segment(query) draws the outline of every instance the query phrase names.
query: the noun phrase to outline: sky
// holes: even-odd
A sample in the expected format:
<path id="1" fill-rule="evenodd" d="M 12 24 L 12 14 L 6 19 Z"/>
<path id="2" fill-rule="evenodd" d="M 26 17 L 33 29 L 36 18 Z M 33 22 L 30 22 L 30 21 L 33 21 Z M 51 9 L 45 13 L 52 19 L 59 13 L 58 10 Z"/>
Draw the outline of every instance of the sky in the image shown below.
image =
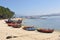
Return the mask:
<path id="1" fill-rule="evenodd" d="M 51 14 L 55 14 L 60 13 L 60 0 L 0 0 L 0 6 L 8 7 L 10 10 L 14 11 L 17 16 L 25 16 L 28 15 L 26 16 L 30 15 L 28 16 L 33 15 L 42 15 Z"/>

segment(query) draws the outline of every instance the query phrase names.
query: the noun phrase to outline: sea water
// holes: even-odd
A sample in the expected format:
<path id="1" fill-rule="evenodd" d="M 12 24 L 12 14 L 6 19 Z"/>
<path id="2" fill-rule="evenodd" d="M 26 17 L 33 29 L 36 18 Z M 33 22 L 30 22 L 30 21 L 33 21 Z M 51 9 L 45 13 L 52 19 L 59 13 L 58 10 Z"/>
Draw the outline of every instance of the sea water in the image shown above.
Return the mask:
<path id="1" fill-rule="evenodd" d="M 60 30 L 60 16 L 57 16 L 53 17 L 45 17 L 46 19 L 41 18 L 39 19 L 24 19 L 22 25 L 27 26 L 34 26 L 38 28 L 47 28 L 51 29 Z"/>

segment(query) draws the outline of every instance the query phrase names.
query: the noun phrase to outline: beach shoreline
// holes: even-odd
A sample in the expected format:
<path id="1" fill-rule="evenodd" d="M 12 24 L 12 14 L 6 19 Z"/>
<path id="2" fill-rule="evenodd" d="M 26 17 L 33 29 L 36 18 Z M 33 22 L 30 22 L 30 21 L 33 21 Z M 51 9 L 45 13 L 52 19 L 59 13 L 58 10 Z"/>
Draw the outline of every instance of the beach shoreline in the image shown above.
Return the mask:
<path id="1" fill-rule="evenodd" d="M 60 31 L 53 30 L 55 31 L 52 33 L 43 33 L 36 31 L 27 31 L 22 29 L 23 25 L 21 28 L 13 28 L 8 26 L 5 22 L 6 19 L 2 20 L 0 20 L 0 40 L 8 40 L 8 39 L 6 39 L 7 36 L 11 36 L 13 37 L 9 39 L 10 40 L 60 40 Z M 15 18 L 17 20 L 20 18 Z M 15 35 L 16 37 L 15 39 L 14 37 Z"/>

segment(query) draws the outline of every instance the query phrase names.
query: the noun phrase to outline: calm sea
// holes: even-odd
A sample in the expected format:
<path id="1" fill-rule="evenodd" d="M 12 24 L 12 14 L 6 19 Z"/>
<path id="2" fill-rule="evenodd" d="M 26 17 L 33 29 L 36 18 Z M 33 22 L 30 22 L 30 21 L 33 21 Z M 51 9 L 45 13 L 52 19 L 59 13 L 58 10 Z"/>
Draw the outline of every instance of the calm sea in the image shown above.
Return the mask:
<path id="1" fill-rule="evenodd" d="M 44 17 L 47 19 L 24 19 L 22 25 L 29 26 L 34 26 L 38 28 L 48 28 L 58 30 L 60 30 L 60 16 L 57 16 L 53 17 Z"/>

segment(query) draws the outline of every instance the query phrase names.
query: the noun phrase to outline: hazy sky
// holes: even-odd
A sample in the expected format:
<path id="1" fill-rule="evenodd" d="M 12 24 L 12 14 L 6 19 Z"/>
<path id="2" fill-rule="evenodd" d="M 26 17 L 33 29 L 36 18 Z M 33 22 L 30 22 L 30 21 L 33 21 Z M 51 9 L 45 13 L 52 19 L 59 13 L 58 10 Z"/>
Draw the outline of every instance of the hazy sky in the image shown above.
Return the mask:
<path id="1" fill-rule="evenodd" d="M 60 0 L 0 0 L 0 6 L 8 7 L 9 8 L 13 11 L 18 15 L 42 15 L 55 13 L 60 13 Z"/>

